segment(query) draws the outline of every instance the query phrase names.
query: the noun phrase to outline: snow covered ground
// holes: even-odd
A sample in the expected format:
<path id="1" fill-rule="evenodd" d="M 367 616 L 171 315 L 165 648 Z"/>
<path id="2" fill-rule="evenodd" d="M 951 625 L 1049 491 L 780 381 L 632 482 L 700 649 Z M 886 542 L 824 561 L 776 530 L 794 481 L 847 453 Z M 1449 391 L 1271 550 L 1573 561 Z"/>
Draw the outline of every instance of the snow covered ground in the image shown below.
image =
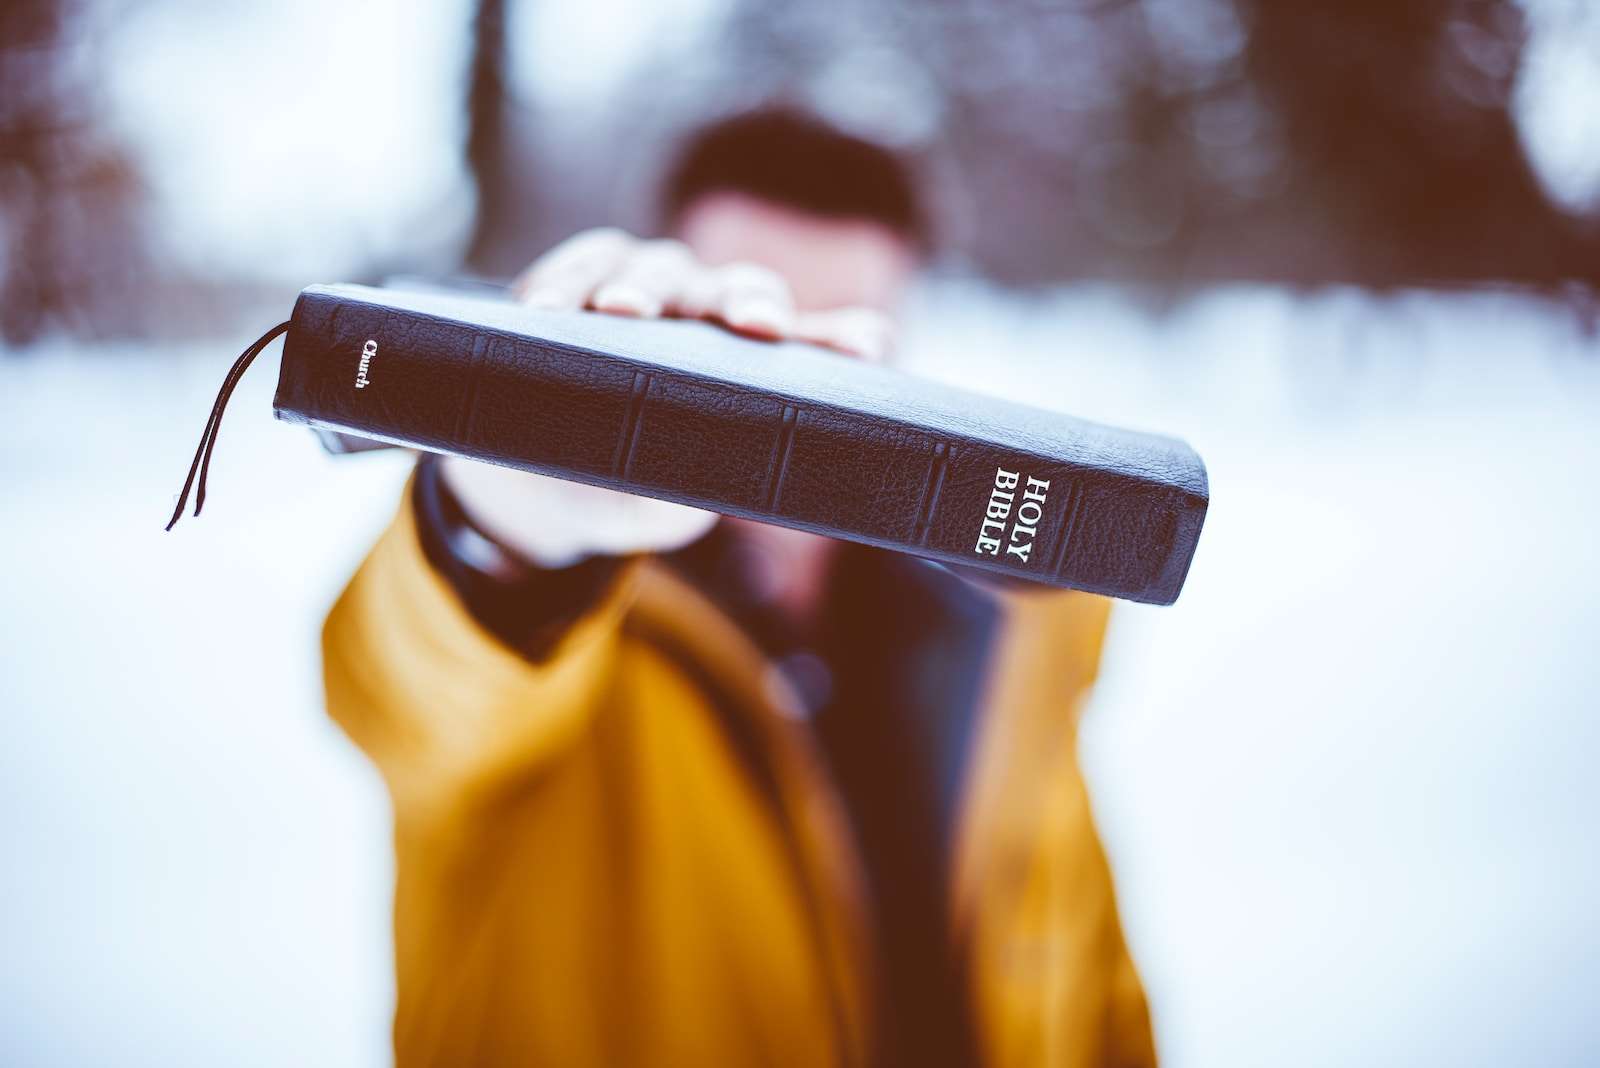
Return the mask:
<path id="1" fill-rule="evenodd" d="M 1600 921 L 1600 775 L 1600 343 L 1561 305 L 1502 295 L 1372 297 L 1338 290 L 1296 299 L 1270 289 L 1226 289 L 1156 314 L 1113 292 L 1082 288 L 1028 301 L 958 286 L 932 294 L 909 346 L 922 370 L 1094 417 L 1188 436 L 1210 463 L 1214 504 L 1186 593 L 1173 609 L 1121 606 L 1084 748 L 1137 956 L 1150 989 L 1162 1048 L 1171 1066 L 1588 1063 L 1600 1056 Z M 388 822 L 377 778 L 320 712 L 315 640 L 320 616 L 392 509 L 406 464 L 399 455 L 328 459 L 307 435 L 271 421 L 272 356 L 242 382 L 220 440 L 206 516 L 160 532 L 226 363 L 263 323 L 179 352 L 51 349 L 0 360 L 0 802 L 0 1057 L 5 1064 L 385 1064 L 390 1003 Z"/>

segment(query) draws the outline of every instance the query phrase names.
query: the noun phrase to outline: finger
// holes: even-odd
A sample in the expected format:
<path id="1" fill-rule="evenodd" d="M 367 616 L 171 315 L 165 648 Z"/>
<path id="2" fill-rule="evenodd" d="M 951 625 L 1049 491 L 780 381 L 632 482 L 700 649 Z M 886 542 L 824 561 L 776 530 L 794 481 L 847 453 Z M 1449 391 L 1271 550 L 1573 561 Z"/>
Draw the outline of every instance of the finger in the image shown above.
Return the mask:
<path id="1" fill-rule="evenodd" d="M 696 261 L 673 300 L 668 305 L 668 313 L 679 317 L 709 319 L 715 317 L 722 290 L 722 283 L 717 269 L 706 267 Z"/>
<path id="2" fill-rule="evenodd" d="M 787 337 L 793 329 L 796 315 L 792 293 L 786 281 L 772 269 L 751 263 L 734 263 L 716 269 L 717 292 L 711 315 L 735 331 L 755 337 L 774 339 Z"/>
<path id="3" fill-rule="evenodd" d="M 610 277 L 637 243 L 632 236 L 621 230 L 607 227 L 583 231 L 554 247 L 534 262 L 514 284 L 514 294 L 521 303 L 536 307 L 578 309 L 586 305 L 597 287 Z"/>
<path id="4" fill-rule="evenodd" d="M 596 288 L 590 301 L 592 308 L 609 313 L 651 318 L 661 316 L 672 306 L 698 268 L 687 246 L 677 240 L 653 240 L 639 243 L 627 254 L 612 276 Z"/>
<path id="5" fill-rule="evenodd" d="M 892 351 L 895 331 L 891 317 L 876 309 L 861 307 L 836 309 L 807 313 L 798 317 L 791 337 L 821 345 L 873 362 L 884 362 Z"/>

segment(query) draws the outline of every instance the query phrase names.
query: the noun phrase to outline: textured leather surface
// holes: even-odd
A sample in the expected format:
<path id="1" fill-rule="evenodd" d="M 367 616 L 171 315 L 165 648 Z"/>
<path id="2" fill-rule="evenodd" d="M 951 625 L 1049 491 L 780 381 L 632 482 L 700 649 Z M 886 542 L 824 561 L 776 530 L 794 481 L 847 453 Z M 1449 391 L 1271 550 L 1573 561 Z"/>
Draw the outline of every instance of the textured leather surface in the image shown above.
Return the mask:
<path id="1" fill-rule="evenodd" d="M 1209 500 L 1205 467 L 1191 448 L 1176 439 L 1121 430 L 931 382 L 799 344 L 761 345 L 702 323 L 634 320 L 583 313 L 540 311 L 477 297 L 315 285 L 299 296 L 285 347 L 274 410 L 283 419 L 654 496 L 1046 583 L 1156 604 L 1175 601 L 1189 568 Z M 1033 502 L 1024 509 L 1030 479 L 1037 480 Z M 985 532 L 1000 544 L 979 552 Z"/>

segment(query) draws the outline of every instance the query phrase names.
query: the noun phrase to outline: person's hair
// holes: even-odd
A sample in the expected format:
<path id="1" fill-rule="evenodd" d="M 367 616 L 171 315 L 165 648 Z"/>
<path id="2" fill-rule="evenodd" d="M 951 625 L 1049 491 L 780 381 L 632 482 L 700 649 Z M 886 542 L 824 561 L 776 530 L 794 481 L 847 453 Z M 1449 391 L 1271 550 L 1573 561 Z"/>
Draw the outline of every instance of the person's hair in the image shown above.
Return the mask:
<path id="1" fill-rule="evenodd" d="M 868 220 L 882 225 L 923 252 L 931 246 L 930 226 L 909 164 L 887 148 L 841 132 L 818 119 L 787 109 L 763 109 L 737 115 L 700 128 L 685 141 L 661 183 L 660 214 L 664 226 L 672 229 L 695 199 L 713 192 L 736 192 L 826 218 Z"/>

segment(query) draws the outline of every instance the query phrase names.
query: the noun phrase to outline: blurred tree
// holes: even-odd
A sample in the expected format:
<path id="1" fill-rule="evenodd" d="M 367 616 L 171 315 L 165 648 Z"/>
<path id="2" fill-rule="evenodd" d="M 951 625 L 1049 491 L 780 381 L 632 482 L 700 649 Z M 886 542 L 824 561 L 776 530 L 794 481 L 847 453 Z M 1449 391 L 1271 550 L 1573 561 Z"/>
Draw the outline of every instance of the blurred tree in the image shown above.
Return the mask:
<path id="1" fill-rule="evenodd" d="M 1600 281 L 1600 248 L 1590 227 L 1550 206 L 1522 152 L 1510 110 L 1511 90 L 1525 36 L 1520 7 L 1502 0 L 1307 0 L 1289 6 L 1262 0 L 1237 0 L 1252 28 L 1246 69 L 1282 119 L 1291 176 L 1275 204 L 1261 215 L 1275 227 L 1309 231 L 1348 274 L 1378 285 L 1431 280 L 1472 282 L 1504 278 L 1543 284 L 1574 276 Z M 1291 279 L 1317 281 L 1317 260 L 1283 257 L 1257 267 Z"/>
<path id="2" fill-rule="evenodd" d="M 1223 279 L 1449 285 L 1493 281 L 1600 284 L 1600 221 L 1561 213 L 1544 196 L 1522 151 L 1510 102 L 1526 31 L 1514 0 L 834 0 L 812 4 L 678 0 L 669 17 L 708 20 L 691 45 L 672 45 L 651 30 L 648 60 L 628 82 L 576 102 L 510 91 L 512 44 L 538 29 L 539 0 L 473 0 L 464 101 L 469 123 L 463 151 L 476 183 L 478 218 L 465 260 L 475 271 L 504 275 L 571 227 L 609 220 L 645 227 L 649 163 L 664 156 L 672 134 L 710 115 L 777 99 L 812 107 L 849 129 L 893 143 L 928 165 L 948 243 L 976 269 L 1015 284 L 1104 277 L 1177 287 Z M 86 21 L 84 0 L 11 0 L 0 6 L 0 340 L 16 346 L 55 328 L 90 336 L 205 328 L 237 282 L 177 278 L 152 251 L 139 175 L 104 131 L 96 78 L 96 35 L 112 27 Z"/>
<path id="3" fill-rule="evenodd" d="M 477 200 L 475 226 L 465 257 L 470 266 L 492 269 L 500 260 L 507 219 L 515 214 L 517 200 L 528 197 L 534 176 L 514 170 L 510 160 L 510 144 L 515 135 L 508 123 L 506 0 L 476 0 L 471 29 L 465 155 L 475 188 Z"/>
<path id="4" fill-rule="evenodd" d="M 87 53 L 93 44 L 82 31 L 82 12 L 67 0 L 7 0 L 0 8 L 0 341 L 21 346 L 53 328 L 91 337 L 136 334 L 151 324 L 141 287 L 148 279 L 147 245 L 141 226 L 142 189 L 128 160 L 100 134 L 94 89 L 85 76 L 95 68 Z"/>
<path id="5" fill-rule="evenodd" d="M 777 7 L 754 0 L 735 0 L 710 65 L 717 71 L 705 96 L 717 104 L 779 98 L 809 103 L 858 130 L 897 140 L 942 163 L 962 195 L 944 197 L 961 247 L 982 270 L 1016 283 L 1098 276 L 1179 284 L 1238 278 L 1300 283 L 1457 284 L 1494 280 L 1547 284 L 1568 278 L 1600 283 L 1600 241 L 1590 221 L 1562 214 L 1545 199 L 1520 148 L 1509 100 L 1525 33 L 1519 7 L 1510 0 L 1051 0 L 853 0 Z M 634 98 L 642 105 L 671 71 L 643 72 Z"/>

